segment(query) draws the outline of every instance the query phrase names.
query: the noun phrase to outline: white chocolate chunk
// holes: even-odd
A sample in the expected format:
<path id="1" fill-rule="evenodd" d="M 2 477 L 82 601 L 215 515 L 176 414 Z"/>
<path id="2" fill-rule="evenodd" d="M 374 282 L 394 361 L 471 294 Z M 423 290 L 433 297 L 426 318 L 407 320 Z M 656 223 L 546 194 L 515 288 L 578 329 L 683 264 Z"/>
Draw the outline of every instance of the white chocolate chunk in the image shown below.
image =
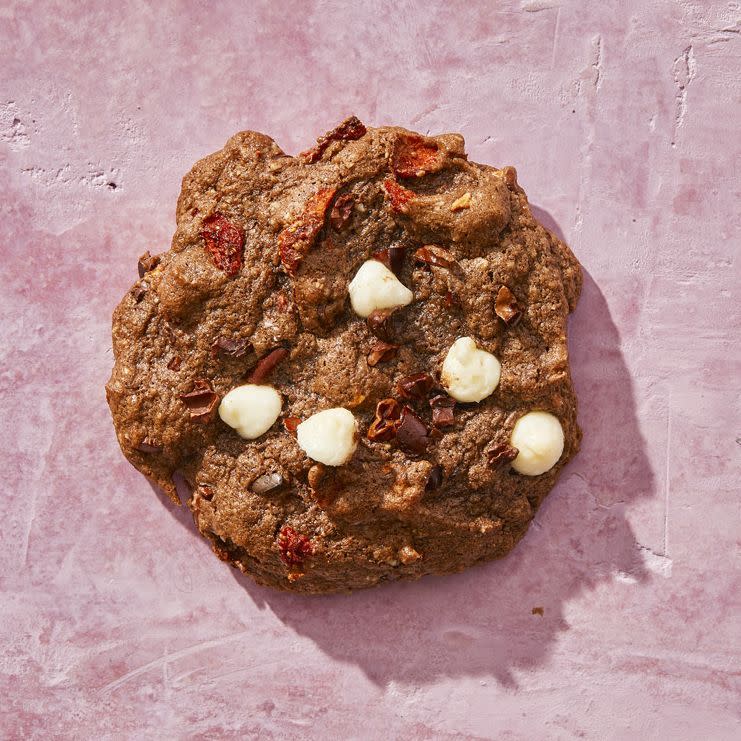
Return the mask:
<path id="1" fill-rule="evenodd" d="M 469 337 L 461 337 L 455 341 L 450 348 L 442 365 L 441 380 L 444 387 L 453 398 L 461 402 L 478 402 L 487 397 L 493 392 L 499 383 L 501 372 L 501 365 L 497 358 L 492 354 L 478 348 L 474 340 Z"/>
<path id="2" fill-rule="evenodd" d="M 347 409 L 340 407 L 322 411 L 313 415 L 297 426 L 297 443 L 307 455 L 314 460 L 329 466 L 338 466 L 347 462 L 353 454 L 357 445 L 358 436 L 357 431 L 357 423 L 352 413 Z"/>
<path id="3" fill-rule="evenodd" d="M 382 263 L 376 260 L 368 260 L 361 265 L 348 287 L 351 302 L 354 312 L 365 319 L 375 310 L 391 308 L 408 305 L 413 299 L 413 293 L 397 279 L 393 272 Z"/>
<path id="4" fill-rule="evenodd" d="M 271 386 L 247 384 L 234 388 L 225 395 L 218 409 L 220 418 L 228 425 L 236 430 L 240 436 L 246 439 L 254 439 L 265 433 L 275 422 L 280 414 L 282 406 L 282 398 L 276 389 Z"/>
<path id="5" fill-rule="evenodd" d="M 514 427 L 511 437 L 511 445 L 518 449 L 519 453 L 512 463 L 512 467 L 521 474 L 532 476 L 537 476 L 551 469 L 558 461 L 563 453 L 564 443 L 564 436 L 562 427 L 557 417 L 547 412 L 535 411 L 526 414 L 518 420 Z"/>

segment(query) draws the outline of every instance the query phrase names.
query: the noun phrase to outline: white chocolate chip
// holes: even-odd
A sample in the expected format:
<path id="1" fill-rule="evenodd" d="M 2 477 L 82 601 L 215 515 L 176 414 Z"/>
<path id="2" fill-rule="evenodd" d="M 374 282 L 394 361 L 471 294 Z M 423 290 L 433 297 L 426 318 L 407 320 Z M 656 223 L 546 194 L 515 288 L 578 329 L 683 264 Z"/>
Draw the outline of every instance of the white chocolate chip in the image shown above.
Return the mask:
<path id="1" fill-rule="evenodd" d="M 367 260 L 358 270 L 348 287 L 351 302 L 354 312 L 365 319 L 375 310 L 391 308 L 408 305 L 413 299 L 413 293 L 398 280 L 392 271 L 387 268 L 384 264 L 376 260 Z"/>
<path id="2" fill-rule="evenodd" d="M 357 445 L 357 423 L 352 413 L 345 408 L 339 407 L 326 410 L 313 415 L 297 426 L 297 443 L 307 455 L 314 460 L 329 466 L 338 466 L 347 462 L 353 454 Z"/>
<path id="3" fill-rule="evenodd" d="M 558 461 L 563 453 L 564 443 L 564 436 L 562 427 L 558 419 L 550 413 L 541 411 L 534 411 L 526 414 L 518 420 L 514 427 L 511 437 L 511 445 L 518 449 L 519 453 L 512 463 L 512 467 L 521 474 L 532 476 L 537 476 L 551 469 Z"/>
<path id="4" fill-rule="evenodd" d="M 236 430 L 240 436 L 246 439 L 254 439 L 265 433 L 275 422 L 280 414 L 282 406 L 282 398 L 273 386 L 248 384 L 234 388 L 225 395 L 219 407 L 219 416 L 228 425 Z"/>
<path id="5" fill-rule="evenodd" d="M 497 358 L 492 354 L 477 348 L 475 341 L 469 337 L 461 337 L 455 341 L 450 348 L 442 365 L 441 380 L 444 387 L 453 398 L 461 402 L 478 402 L 490 395 L 498 385 L 501 373 L 501 366 Z"/>

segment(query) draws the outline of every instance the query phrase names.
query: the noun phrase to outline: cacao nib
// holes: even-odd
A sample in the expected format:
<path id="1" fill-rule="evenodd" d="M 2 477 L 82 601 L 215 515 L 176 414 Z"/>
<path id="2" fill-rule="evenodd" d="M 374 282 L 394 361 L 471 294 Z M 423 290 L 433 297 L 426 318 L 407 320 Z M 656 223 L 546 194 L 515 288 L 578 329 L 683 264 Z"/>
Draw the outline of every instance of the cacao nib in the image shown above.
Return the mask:
<path id="1" fill-rule="evenodd" d="M 499 468 L 509 463 L 516 458 L 519 452 L 517 449 L 508 444 L 498 444 L 486 451 L 487 460 L 489 465 L 494 468 Z"/>
<path id="2" fill-rule="evenodd" d="M 396 431 L 396 438 L 401 447 L 414 453 L 420 454 L 424 453 L 430 442 L 429 432 L 425 424 L 415 413 L 411 408 L 404 406 L 402 409 L 400 422 Z"/>
<path id="3" fill-rule="evenodd" d="M 417 373 L 412 375 L 404 377 L 398 381 L 396 386 L 398 394 L 404 399 L 417 400 L 422 400 L 427 396 L 434 386 L 434 380 L 428 373 Z"/>
<path id="4" fill-rule="evenodd" d="M 518 306 L 517 300 L 514 295 L 508 287 L 503 285 L 498 291 L 495 302 L 495 311 L 498 317 L 508 326 L 515 326 L 521 318 L 522 314 Z"/>
<path id="5" fill-rule="evenodd" d="M 377 341 L 371 348 L 367 358 L 368 365 L 372 367 L 382 362 L 387 362 L 395 357 L 399 347 L 398 345 L 393 344 L 382 341 Z"/>
<path id="6" fill-rule="evenodd" d="M 258 360 L 257 364 L 248 379 L 248 382 L 254 384 L 262 384 L 270 375 L 276 366 L 286 358 L 289 354 L 289 350 L 283 346 L 272 350 Z"/>
<path id="7" fill-rule="evenodd" d="M 192 391 L 185 394 L 181 394 L 180 398 L 184 403 L 190 414 L 191 419 L 198 421 L 208 421 L 218 402 L 219 398 L 213 389 L 209 381 L 203 379 L 199 379 L 194 382 L 194 386 Z"/>

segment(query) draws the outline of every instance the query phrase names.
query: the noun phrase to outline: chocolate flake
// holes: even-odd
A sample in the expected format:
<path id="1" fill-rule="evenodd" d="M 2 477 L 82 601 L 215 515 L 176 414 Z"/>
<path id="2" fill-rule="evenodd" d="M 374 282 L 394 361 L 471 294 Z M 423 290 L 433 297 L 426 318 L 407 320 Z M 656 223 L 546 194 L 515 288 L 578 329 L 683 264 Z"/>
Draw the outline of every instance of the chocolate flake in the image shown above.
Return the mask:
<path id="1" fill-rule="evenodd" d="M 396 438 L 401 446 L 409 451 L 419 454 L 424 453 L 430 441 L 428 430 L 425 424 L 415 413 L 411 408 L 404 406 L 402 409 L 400 422 L 396 431 Z"/>
<path id="2" fill-rule="evenodd" d="M 208 421 L 219 400 L 219 396 L 214 391 L 209 381 L 203 379 L 199 379 L 194 382 L 194 387 L 192 391 L 188 393 L 179 395 L 188 410 L 191 418 L 197 421 Z"/>
<path id="3" fill-rule="evenodd" d="M 174 355 L 167 364 L 167 368 L 173 371 L 179 370 L 182 361 L 179 355 Z"/>
<path id="4" fill-rule="evenodd" d="M 515 326 L 522 317 L 522 313 L 519 308 L 515 296 L 507 286 L 502 285 L 497 294 L 495 302 L 495 311 L 498 317 L 508 326 Z"/>
<path id="5" fill-rule="evenodd" d="M 382 362 L 387 362 L 395 357 L 399 347 L 398 345 L 393 344 L 382 341 L 377 341 L 371 348 L 367 358 L 367 362 L 369 366 L 373 367 Z"/>
<path id="6" fill-rule="evenodd" d="M 289 350 L 284 347 L 279 347 L 270 351 L 259 360 L 255 368 L 248 379 L 248 383 L 258 384 L 262 384 L 270 375 L 276 366 L 286 358 L 289 354 Z"/>

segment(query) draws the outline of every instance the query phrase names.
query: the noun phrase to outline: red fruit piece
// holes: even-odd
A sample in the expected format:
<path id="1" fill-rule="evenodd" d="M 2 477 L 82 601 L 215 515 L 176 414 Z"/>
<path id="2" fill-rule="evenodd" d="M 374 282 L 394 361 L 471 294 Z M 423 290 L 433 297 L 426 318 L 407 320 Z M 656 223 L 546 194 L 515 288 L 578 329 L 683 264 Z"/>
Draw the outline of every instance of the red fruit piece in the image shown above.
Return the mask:
<path id="1" fill-rule="evenodd" d="M 300 156 L 309 164 L 316 162 L 322 155 L 329 145 L 334 141 L 347 141 L 356 140 L 360 138 L 365 134 L 367 130 L 363 123 L 355 116 L 351 116 L 342 122 L 336 127 L 319 138 L 316 145 L 312 148 L 301 153 Z"/>
<path id="2" fill-rule="evenodd" d="M 443 163 L 443 157 L 440 152 L 438 145 L 434 140 L 414 134 L 402 134 L 396 139 L 392 160 L 392 170 L 397 177 L 420 177 L 426 174 L 440 170 Z"/>
<path id="3" fill-rule="evenodd" d="M 336 188 L 322 188 L 308 199 L 301 214 L 296 221 L 282 230 L 278 236 L 278 245 L 282 264 L 289 275 L 294 276 L 304 257 L 312 248 L 318 234 L 324 225 L 325 216 L 328 208 L 336 192 Z"/>
<path id="4" fill-rule="evenodd" d="M 301 421 L 299 417 L 291 416 L 284 418 L 283 423 L 285 428 L 290 434 L 295 436 L 297 428 Z"/>
<path id="5" fill-rule="evenodd" d="M 392 178 L 386 178 L 384 181 L 384 187 L 389 197 L 389 200 L 392 210 L 396 212 L 406 213 L 408 210 L 408 203 L 415 197 L 415 193 L 405 188 Z"/>
<path id="6" fill-rule="evenodd" d="M 314 554 L 314 548 L 309 538 L 299 533 L 290 526 L 284 526 L 280 532 L 278 540 L 278 546 L 282 562 L 290 567 L 301 567 L 306 559 Z"/>
<path id="7" fill-rule="evenodd" d="M 237 274 L 242 267 L 244 244 L 244 235 L 242 230 L 228 220 L 221 214 L 215 213 L 203 220 L 203 227 L 201 231 L 202 238 L 215 266 L 231 277 Z"/>

